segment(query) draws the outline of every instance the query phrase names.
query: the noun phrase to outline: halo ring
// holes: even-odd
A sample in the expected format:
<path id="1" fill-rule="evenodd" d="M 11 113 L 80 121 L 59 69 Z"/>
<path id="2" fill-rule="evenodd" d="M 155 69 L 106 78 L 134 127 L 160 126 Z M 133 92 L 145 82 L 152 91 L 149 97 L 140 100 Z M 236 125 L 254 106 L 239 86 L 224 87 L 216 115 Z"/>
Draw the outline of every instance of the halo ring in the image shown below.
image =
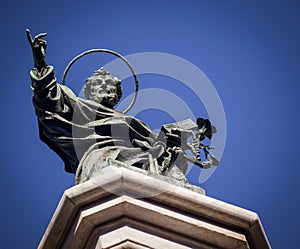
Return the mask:
<path id="1" fill-rule="evenodd" d="M 114 51 L 107 49 L 90 49 L 92 50 L 88 50 L 78 55 L 72 59 L 65 69 L 63 74 L 62 81 L 61 85 L 65 85 L 65 80 L 69 70 L 74 63 L 81 58 L 86 55 L 93 53 L 108 53 L 114 55 L 122 60 L 129 68 L 134 78 L 135 84 L 135 91 L 134 96 L 130 104 L 123 112 L 124 114 L 128 112 L 133 106 L 136 101 L 138 92 L 139 85 L 138 84 L 138 79 L 136 74 L 132 66 L 125 57 Z"/>

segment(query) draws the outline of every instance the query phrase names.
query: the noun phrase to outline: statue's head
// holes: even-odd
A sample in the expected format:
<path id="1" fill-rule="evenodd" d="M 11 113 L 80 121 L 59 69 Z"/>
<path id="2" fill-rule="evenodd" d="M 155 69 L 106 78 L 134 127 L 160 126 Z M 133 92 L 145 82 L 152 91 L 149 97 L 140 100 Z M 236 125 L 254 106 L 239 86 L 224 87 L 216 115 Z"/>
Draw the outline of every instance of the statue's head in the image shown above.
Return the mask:
<path id="1" fill-rule="evenodd" d="M 85 84 L 84 89 L 84 93 L 87 99 L 92 100 L 103 105 L 107 107 L 112 108 L 116 105 L 122 96 L 122 91 L 121 82 L 118 78 L 113 76 L 107 71 L 103 68 L 96 70 L 91 77 L 87 78 Z"/>

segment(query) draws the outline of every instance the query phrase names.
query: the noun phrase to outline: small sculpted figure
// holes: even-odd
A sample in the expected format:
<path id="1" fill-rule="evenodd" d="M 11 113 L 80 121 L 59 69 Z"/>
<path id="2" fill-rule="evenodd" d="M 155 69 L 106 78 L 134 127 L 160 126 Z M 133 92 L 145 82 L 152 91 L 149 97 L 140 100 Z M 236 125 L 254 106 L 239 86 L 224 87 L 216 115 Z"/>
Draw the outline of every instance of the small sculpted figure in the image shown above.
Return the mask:
<path id="1" fill-rule="evenodd" d="M 206 146 L 200 143 L 205 137 L 211 138 L 212 134 L 216 132 L 214 128 L 207 119 L 198 118 L 197 123 L 187 120 L 163 126 L 159 134 L 154 134 L 145 123 L 133 117 L 128 116 L 119 111 L 113 109 L 122 96 L 121 81 L 103 68 L 98 69 L 86 80 L 84 88 L 85 99 L 77 97 L 67 86 L 59 84 L 55 77 L 53 66 L 47 65 L 45 58 L 46 42 L 42 39 L 46 34 L 40 34 L 32 38 L 30 31 L 26 30 L 28 39 L 32 49 L 34 64 L 34 68 L 30 71 L 33 93 L 33 103 L 38 120 L 40 139 L 57 153 L 64 162 L 66 171 L 76 174 L 76 183 L 80 183 L 89 179 L 104 167 L 111 165 L 124 165 L 137 167 L 154 173 L 168 176 L 182 182 L 186 182 L 187 160 L 203 168 L 218 164 L 217 160 L 209 153 L 210 146 Z M 199 149 L 204 150 L 207 161 L 201 163 Z M 193 157 L 188 157 L 184 150 L 192 150 Z M 192 144 L 187 143 L 187 139 L 192 136 L 193 140 Z"/>

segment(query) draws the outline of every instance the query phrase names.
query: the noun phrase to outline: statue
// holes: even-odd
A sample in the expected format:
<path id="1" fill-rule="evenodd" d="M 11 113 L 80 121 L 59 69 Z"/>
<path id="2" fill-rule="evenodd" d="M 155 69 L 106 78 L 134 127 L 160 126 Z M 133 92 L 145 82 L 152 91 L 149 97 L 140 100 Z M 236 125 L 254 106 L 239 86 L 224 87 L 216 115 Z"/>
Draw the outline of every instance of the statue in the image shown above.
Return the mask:
<path id="1" fill-rule="evenodd" d="M 91 178 L 97 170 L 112 164 L 128 165 L 140 168 L 156 174 L 166 175 L 181 182 L 187 182 L 185 175 L 187 168 L 187 160 L 203 168 L 208 168 L 214 165 L 218 165 L 218 161 L 209 151 L 212 147 L 200 143 L 206 137 L 210 139 L 216 130 L 207 119 L 198 118 L 196 123 L 189 119 L 171 124 L 163 125 L 159 134 L 154 134 L 145 123 L 133 117 L 128 116 L 114 108 L 122 96 L 121 81 L 103 68 L 98 69 L 86 80 L 84 88 L 85 99 L 77 97 L 67 86 L 57 83 L 53 66 L 47 65 L 45 58 L 46 46 L 46 41 L 42 40 L 46 33 L 40 34 L 32 38 L 30 31 L 26 30 L 27 36 L 32 49 L 34 64 L 34 68 L 30 71 L 33 93 L 33 103 L 38 121 L 40 139 L 59 155 L 64 162 L 66 172 L 76 174 L 76 183 L 81 183 Z M 206 161 L 202 162 L 200 158 L 200 148 L 204 151 Z M 185 151 L 192 150 L 192 156 L 188 156 Z M 192 144 L 187 142 L 190 136 L 193 140 Z"/>

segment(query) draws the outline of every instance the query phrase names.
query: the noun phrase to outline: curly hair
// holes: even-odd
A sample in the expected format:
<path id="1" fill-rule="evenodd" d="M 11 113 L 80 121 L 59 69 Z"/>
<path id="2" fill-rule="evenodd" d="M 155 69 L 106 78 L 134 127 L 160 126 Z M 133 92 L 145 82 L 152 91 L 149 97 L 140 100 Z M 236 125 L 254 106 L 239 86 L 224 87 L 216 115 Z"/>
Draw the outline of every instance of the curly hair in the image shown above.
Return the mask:
<path id="1" fill-rule="evenodd" d="M 108 71 L 101 67 L 101 68 L 94 72 L 92 76 L 86 79 L 84 89 L 84 95 L 88 100 L 91 92 L 91 87 L 92 79 L 95 79 L 93 78 L 98 77 L 111 76 L 115 84 L 116 88 L 116 93 L 118 97 L 118 101 L 121 99 L 122 95 L 122 91 L 121 80 L 116 77 L 112 76 Z"/>

